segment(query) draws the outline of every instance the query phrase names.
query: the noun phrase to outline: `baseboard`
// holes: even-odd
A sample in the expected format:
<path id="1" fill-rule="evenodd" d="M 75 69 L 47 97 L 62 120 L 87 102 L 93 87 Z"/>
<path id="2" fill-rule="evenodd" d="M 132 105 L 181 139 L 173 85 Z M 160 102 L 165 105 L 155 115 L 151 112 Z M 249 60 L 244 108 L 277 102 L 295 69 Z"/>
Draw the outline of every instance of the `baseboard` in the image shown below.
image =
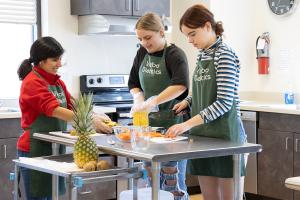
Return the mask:
<path id="1" fill-rule="evenodd" d="M 245 200 L 278 200 L 280 199 L 276 199 L 272 198 L 259 195 L 250 193 L 248 193 L 246 191 L 245 196 L 246 197 Z"/>

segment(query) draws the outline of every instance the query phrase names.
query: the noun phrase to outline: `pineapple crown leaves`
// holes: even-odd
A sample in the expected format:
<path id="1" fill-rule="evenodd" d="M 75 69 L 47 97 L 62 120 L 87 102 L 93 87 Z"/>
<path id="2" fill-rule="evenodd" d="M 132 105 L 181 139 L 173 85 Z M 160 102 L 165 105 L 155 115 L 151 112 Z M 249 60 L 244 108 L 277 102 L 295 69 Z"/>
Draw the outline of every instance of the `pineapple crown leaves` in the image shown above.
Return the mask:
<path id="1" fill-rule="evenodd" d="M 95 133 L 95 131 L 93 127 L 93 106 L 92 104 L 93 96 L 92 92 L 87 94 L 80 94 L 78 99 L 77 100 L 73 100 L 72 104 L 72 108 L 74 113 L 73 127 L 79 135 L 80 134 L 90 134 Z"/>

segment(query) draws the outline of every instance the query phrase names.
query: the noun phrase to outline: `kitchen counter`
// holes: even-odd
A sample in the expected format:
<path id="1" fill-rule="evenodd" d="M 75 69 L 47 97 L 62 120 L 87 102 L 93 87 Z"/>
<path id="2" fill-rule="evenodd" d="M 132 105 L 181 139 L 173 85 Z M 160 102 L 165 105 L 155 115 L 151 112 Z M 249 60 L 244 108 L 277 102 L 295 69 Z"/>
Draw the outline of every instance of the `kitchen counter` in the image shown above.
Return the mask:
<path id="1" fill-rule="evenodd" d="M 287 114 L 291 114 L 300 115 L 300 105 L 293 104 L 289 105 L 285 104 L 280 104 L 264 102 L 250 101 L 241 101 L 240 106 L 242 111 L 243 110 L 255 111 L 266 112 L 278 113 Z M 11 118 L 20 118 L 22 113 L 13 109 L 12 110 L 8 109 L 7 110 L 5 106 L 5 109 L 1 108 L 0 109 L 0 119 Z M 115 108 L 105 107 L 97 107 L 97 110 L 101 110 L 103 112 L 107 113 L 111 112 L 115 112 Z"/>
<path id="2" fill-rule="evenodd" d="M 11 107 L 0 107 L 0 119 L 17 118 L 21 118 L 21 111 L 20 113 L 19 108 Z M 94 112 L 101 113 L 109 113 L 116 112 L 116 109 L 111 107 L 95 106 L 94 108 Z"/>
<path id="3" fill-rule="evenodd" d="M 20 108 L 14 107 L 0 107 L 0 119 L 15 118 L 19 118 L 21 117 L 21 113 L 19 109 Z"/>
<path id="4" fill-rule="evenodd" d="M 278 113 L 287 114 L 291 114 L 300 115 L 300 105 L 292 104 L 286 104 L 270 103 L 266 102 L 250 101 L 241 101 L 240 106 L 242 111 L 243 110 L 255 111 L 266 112 Z"/>

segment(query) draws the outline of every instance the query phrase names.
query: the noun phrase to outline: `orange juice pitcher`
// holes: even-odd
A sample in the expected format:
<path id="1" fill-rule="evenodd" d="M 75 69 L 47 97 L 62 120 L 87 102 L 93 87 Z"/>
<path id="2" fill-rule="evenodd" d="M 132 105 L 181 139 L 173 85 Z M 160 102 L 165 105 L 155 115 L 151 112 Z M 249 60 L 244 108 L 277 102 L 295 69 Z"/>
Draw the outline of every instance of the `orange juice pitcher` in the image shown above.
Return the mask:
<path id="1" fill-rule="evenodd" d="M 137 111 L 139 112 L 134 112 L 133 117 L 133 125 L 136 126 L 149 126 L 148 112 L 144 111 Z"/>

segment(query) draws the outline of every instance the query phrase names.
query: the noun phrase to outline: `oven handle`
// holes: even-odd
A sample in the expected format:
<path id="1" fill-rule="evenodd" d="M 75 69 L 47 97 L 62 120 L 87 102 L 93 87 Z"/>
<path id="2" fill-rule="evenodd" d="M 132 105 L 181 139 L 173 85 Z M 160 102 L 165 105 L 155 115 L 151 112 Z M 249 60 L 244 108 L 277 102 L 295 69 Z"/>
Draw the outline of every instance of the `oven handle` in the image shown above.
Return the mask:
<path id="1" fill-rule="evenodd" d="M 131 118 L 130 115 L 130 113 L 128 112 L 124 113 L 119 113 L 119 118 Z"/>

